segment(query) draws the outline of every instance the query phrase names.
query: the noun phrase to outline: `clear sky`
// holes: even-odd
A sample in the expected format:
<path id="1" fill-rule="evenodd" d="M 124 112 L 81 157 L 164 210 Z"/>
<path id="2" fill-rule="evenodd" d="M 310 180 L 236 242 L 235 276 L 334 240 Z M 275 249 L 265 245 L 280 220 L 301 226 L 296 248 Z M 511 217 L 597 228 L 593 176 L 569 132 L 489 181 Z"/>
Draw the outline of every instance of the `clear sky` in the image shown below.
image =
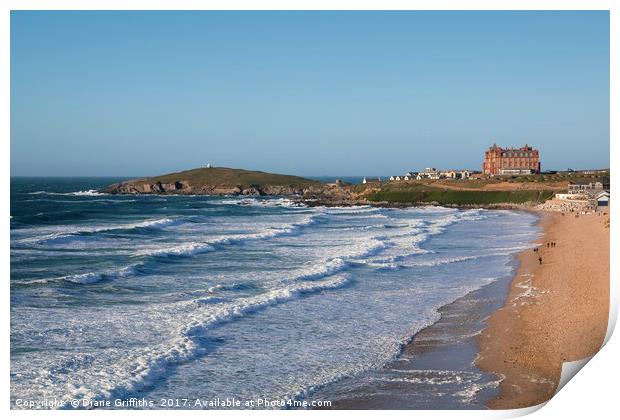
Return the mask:
<path id="1" fill-rule="evenodd" d="M 65 12 L 13 12 L 11 19 L 11 175 L 151 175 L 207 165 L 236 167 L 302 175 L 390 175 L 426 167 L 480 169 L 484 150 L 493 143 L 518 146 L 526 142 L 540 149 L 543 169 L 609 167 L 609 13 L 603 12 Z"/>

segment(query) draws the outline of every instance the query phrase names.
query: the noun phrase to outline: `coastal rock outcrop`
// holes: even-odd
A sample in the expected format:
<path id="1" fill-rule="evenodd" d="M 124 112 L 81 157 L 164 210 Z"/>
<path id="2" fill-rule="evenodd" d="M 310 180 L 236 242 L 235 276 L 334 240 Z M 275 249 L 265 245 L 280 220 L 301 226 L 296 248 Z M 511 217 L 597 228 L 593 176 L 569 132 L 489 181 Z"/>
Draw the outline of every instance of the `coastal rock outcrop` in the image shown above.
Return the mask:
<path id="1" fill-rule="evenodd" d="M 287 175 L 220 167 L 205 167 L 153 177 L 128 180 L 113 184 L 100 191 L 111 194 L 160 194 L 165 195 L 260 196 L 286 196 L 294 198 L 312 205 L 346 205 L 359 201 L 354 189 L 342 182 L 327 184 L 314 180 L 296 176 Z"/>
<path id="2" fill-rule="evenodd" d="M 172 183 L 151 182 L 147 179 L 136 179 L 113 184 L 100 191 L 111 194 L 161 194 L 190 195 L 212 195 L 216 196 L 227 195 L 262 196 L 293 196 L 305 199 L 339 201 L 346 201 L 351 199 L 352 195 L 350 190 L 339 185 L 318 184 L 301 186 L 287 185 L 236 185 L 232 186 L 222 185 L 192 185 L 188 182 L 180 180 Z"/>

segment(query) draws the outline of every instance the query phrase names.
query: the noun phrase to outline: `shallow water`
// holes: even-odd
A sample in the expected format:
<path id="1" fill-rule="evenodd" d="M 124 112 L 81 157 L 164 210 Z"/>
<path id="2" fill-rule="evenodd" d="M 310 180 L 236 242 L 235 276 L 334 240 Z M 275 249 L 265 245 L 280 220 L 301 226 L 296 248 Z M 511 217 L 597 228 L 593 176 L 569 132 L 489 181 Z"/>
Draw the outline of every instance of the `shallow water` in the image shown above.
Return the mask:
<path id="1" fill-rule="evenodd" d="M 169 398 L 304 399 L 323 386 L 380 367 L 393 360 L 416 332 L 438 320 L 437 308 L 512 273 L 514 256 L 536 237 L 535 216 L 519 212 L 436 208 L 384 209 L 365 207 L 341 208 L 303 208 L 284 198 L 264 198 L 103 195 L 92 190 L 115 181 L 111 179 L 50 179 L 16 178 L 11 180 L 11 404 L 17 398 Z"/>

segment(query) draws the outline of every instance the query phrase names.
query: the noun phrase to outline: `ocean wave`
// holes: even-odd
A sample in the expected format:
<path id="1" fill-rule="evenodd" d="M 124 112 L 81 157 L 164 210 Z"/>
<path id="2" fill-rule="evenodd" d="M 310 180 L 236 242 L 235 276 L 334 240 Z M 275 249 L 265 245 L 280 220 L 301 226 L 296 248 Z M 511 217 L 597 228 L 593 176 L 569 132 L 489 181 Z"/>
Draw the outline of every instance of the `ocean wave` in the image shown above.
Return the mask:
<path id="1" fill-rule="evenodd" d="M 413 369 L 409 370 L 397 369 L 391 369 L 390 371 L 372 379 L 384 382 L 404 382 L 418 384 L 436 385 L 473 383 L 481 379 L 482 375 L 476 372 L 464 371 L 439 370 L 423 369 Z M 389 375 L 394 372 L 397 376 Z"/>
<path id="2" fill-rule="evenodd" d="M 476 256 L 472 256 L 452 257 L 442 258 L 426 261 L 413 262 L 412 264 L 402 265 L 403 268 L 420 267 L 432 267 L 440 265 L 450 264 L 472 260 L 478 259 L 487 255 L 478 255 Z"/>
<path id="3" fill-rule="evenodd" d="M 295 281 L 314 280 L 323 278 L 340 272 L 346 269 L 349 265 L 343 258 L 337 257 L 318 264 L 313 263 L 312 266 L 302 271 L 302 273 L 294 276 L 292 280 Z"/>
<path id="4" fill-rule="evenodd" d="M 373 213 L 378 213 L 383 211 L 387 211 L 386 209 L 377 207 L 373 207 L 368 205 L 361 205 L 357 206 L 336 206 L 332 207 L 320 206 L 314 207 L 328 214 L 341 215 L 355 215 Z"/>
<path id="5" fill-rule="evenodd" d="M 109 270 L 101 272 L 91 272 L 67 275 L 58 277 L 29 280 L 12 280 L 11 283 L 23 286 L 38 285 L 43 285 L 57 283 L 81 284 L 85 285 L 114 280 L 120 278 L 129 277 L 136 274 L 138 266 L 134 265 L 117 270 Z"/>
<path id="6" fill-rule="evenodd" d="M 107 195 L 104 193 L 102 193 L 96 190 L 95 190 L 89 189 L 91 190 L 79 191 L 68 193 L 68 195 L 81 196 L 94 196 Z"/>
<path id="7" fill-rule="evenodd" d="M 129 266 L 119 270 L 102 272 L 103 273 L 96 273 L 92 272 L 88 273 L 73 275 L 66 276 L 60 278 L 64 281 L 80 284 L 90 284 L 99 282 L 112 280 L 120 278 L 132 276 L 136 273 L 136 266 Z"/>
<path id="8" fill-rule="evenodd" d="M 136 256 L 151 256 L 155 257 L 172 256 L 190 256 L 205 252 L 209 252 L 215 250 L 217 246 L 225 245 L 238 244 L 247 241 L 253 241 L 296 235 L 300 233 L 301 229 L 314 225 L 318 222 L 317 215 L 313 215 L 301 221 L 268 228 L 261 232 L 224 236 L 217 238 L 213 238 L 203 242 L 196 242 L 176 244 L 162 248 L 141 250 L 133 254 Z"/>
<path id="9" fill-rule="evenodd" d="M 251 289 L 253 285 L 246 283 L 232 283 L 228 284 L 218 284 L 211 286 L 207 289 L 207 293 L 212 294 L 221 291 L 229 291 L 238 290 Z"/>
<path id="10" fill-rule="evenodd" d="M 172 366 L 194 360 L 208 350 L 204 348 L 201 339 L 209 329 L 245 316 L 262 309 L 301 298 L 305 295 L 342 288 L 351 283 L 352 279 L 348 276 L 343 275 L 320 281 L 307 281 L 272 290 L 252 297 L 240 298 L 230 302 L 206 301 L 202 298 L 186 302 L 173 303 L 183 309 L 190 309 L 185 318 L 186 322 L 177 335 L 165 342 L 150 348 L 142 349 L 140 354 L 131 353 L 118 360 L 112 365 L 102 366 L 98 376 L 105 376 L 105 380 L 89 386 L 82 382 L 64 396 L 71 399 L 93 399 L 120 397 L 144 388 L 165 375 Z"/>
<path id="11" fill-rule="evenodd" d="M 103 225 L 90 227 L 78 226 L 74 227 L 68 226 L 62 227 L 56 232 L 46 234 L 42 236 L 34 236 L 18 240 L 17 242 L 25 243 L 56 244 L 65 243 L 81 236 L 88 236 L 99 233 L 127 230 L 148 228 L 159 229 L 179 224 L 186 221 L 180 218 L 171 218 L 165 217 L 158 219 L 151 219 L 143 221 L 125 224 L 109 225 Z M 25 229 L 20 232 L 25 232 Z"/>
<path id="12" fill-rule="evenodd" d="M 417 255 L 414 253 L 409 254 L 406 256 L 397 256 L 387 259 L 367 260 L 355 261 L 371 267 L 375 267 L 379 269 L 393 270 L 420 267 L 432 267 L 485 258 L 497 256 L 506 256 L 518 252 L 519 248 L 509 248 L 502 252 L 498 252 L 484 253 L 477 255 L 454 257 L 439 258 L 430 260 L 407 263 L 403 263 L 399 262 L 407 257 Z"/>
<path id="13" fill-rule="evenodd" d="M 339 274 L 345 271 L 353 265 L 358 263 L 360 258 L 369 257 L 378 253 L 387 247 L 386 243 L 372 238 L 364 242 L 362 246 L 355 246 L 341 252 L 339 256 L 332 257 L 319 261 L 315 261 L 309 262 L 304 266 L 299 269 L 292 271 L 290 275 L 281 278 L 268 283 L 272 287 L 278 287 L 284 284 L 295 284 L 306 281 L 314 281 Z"/>
<path id="14" fill-rule="evenodd" d="M 247 198 L 223 199 L 221 200 L 213 201 L 213 204 L 230 205 L 252 206 L 267 207 L 307 207 L 306 205 L 300 202 L 296 201 L 286 198 L 263 198 L 259 199 L 251 197 Z"/>
<path id="15" fill-rule="evenodd" d="M 177 256 L 189 256 L 201 253 L 215 250 L 214 244 L 206 242 L 195 242 L 191 243 L 184 243 L 162 248 L 140 250 L 133 255 L 139 257 L 147 256 L 154 257 Z"/>
<path id="16" fill-rule="evenodd" d="M 317 223 L 316 214 L 301 221 L 274 228 L 270 228 L 263 232 L 241 235 L 234 235 L 218 238 L 205 242 L 196 242 L 176 244 L 167 247 L 141 250 L 132 254 L 133 257 L 144 258 L 187 257 L 216 250 L 216 246 L 240 243 L 245 241 L 258 240 L 298 234 L 300 229 Z M 127 267 L 117 270 L 110 270 L 102 272 L 92 272 L 80 274 L 74 274 L 61 277 L 47 279 L 27 281 L 19 283 L 24 285 L 33 284 L 40 284 L 63 281 L 79 284 L 89 284 L 129 277 L 140 274 L 140 268 L 146 265 L 149 261 L 142 261 Z M 176 219 L 158 219 L 131 225 L 135 227 L 162 227 L 174 223 Z M 65 239 L 65 237 L 59 237 L 54 239 L 58 241 Z"/>
<path id="17" fill-rule="evenodd" d="M 37 191 L 27 193 L 30 195 L 45 195 L 68 196 L 96 196 L 109 195 L 96 190 L 90 189 L 88 190 L 83 190 L 71 192 L 67 192 L 63 193 L 59 192 Z"/>

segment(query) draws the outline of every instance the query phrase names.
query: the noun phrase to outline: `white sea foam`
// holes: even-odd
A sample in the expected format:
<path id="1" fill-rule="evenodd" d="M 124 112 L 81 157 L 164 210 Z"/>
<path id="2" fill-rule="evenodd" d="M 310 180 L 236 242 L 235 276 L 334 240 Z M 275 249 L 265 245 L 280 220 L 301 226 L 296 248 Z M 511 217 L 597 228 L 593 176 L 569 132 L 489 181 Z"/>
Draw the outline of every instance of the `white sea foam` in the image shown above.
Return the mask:
<path id="1" fill-rule="evenodd" d="M 374 213 L 386 211 L 386 209 L 364 205 L 359 206 L 336 206 L 330 207 L 320 206 L 314 207 L 321 211 L 329 214 L 340 215 L 356 215 Z"/>
<path id="2" fill-rule="evenodd" d="M 212 251 L 215 250 L 214 244 L 218 241 L 214 241 L 210 243 L 206 242 L 198 242 L 178 244 L 172 245 L 173 246 L 160 247 L 153 249 L 143 249 L 138 251 L 133 254 L 137 257 L 149 256 L 152 257 L 175 256 L 189 256 L 204 252 Z"/>
<path id="3" fill-rule="evenodd" d="M 163 217 L 165 218 L 154 219 L 122 224 L 111 224 L 91 226 L 78 225 L 74 226 L 56 226 L 53 232 L 48 231 L 44 233 L 45 229 L 32 229 L 33 234 L 29 233 L 29 229 L 24 229 L 20 230 L 20 234 L 29 236 L 17 241 L 23 243 L 41 243 L 45 244 L 64 243 L 76 239 L 82 235 L 90 235 L 100 233 L 143 228 L 154 228 L 158 229 L 176 225 L 184 222 L 184 220 L 179 218 L 173 218 Z"/>
<path id="4" fill-rule="evenodd" d="M 38 285 L 67 282 L 77 284 L 90 284 L 132 276 L 136 274 L 137 265 L 132 265 L 116 270 L 110 270 L 99 272 L 90 272 L 74 274 L 64 276 L 38 279 L 28 280 L 13 280 L 11 283 L 25 285 Z"/>
<path id="5" fill-rule="evenodd" d="M 251 197 L 247 198 L 238 198 L 224 199 L 213 201 L 214 204 L 231 205 L 249 206 L 270 207 L 307 207 L 306 205 L 300 202 L 296 201 L 286 198 L 262 198 L 258 199 L 256 198 Z"/>
<path id="6" fill-rule="evenodd" d="M 475 381 L 471 381 L 468 387 L 462 390 L 455 393 L 454 396 L 459 398 L 463 402 L 471 404 L 475 399 L 478 393 L 485 389 L 490 388 L 497 388 L 500 384 L 503 379 L 498 379 L 485 382 Z"/>
<path id="7" fill-rule="evenodd" d="M 74 283 L 87 284 L 99 282 L 105 280 L 111 280 L 124 277 L 128 277 L 134 275 L 136 267 L 130 266 L 120 269 L 121 270 L 108 271 L 101 273 L 88 273 L 73 275 L 65 276 L 60 279 L 67 281 Z"/>
<path id="8" fill-rule="evenodd" d="M 344 287 L 352 280 L 347 276 L 336 276 L 322 281 L 307 281 L 269 291 L 252 297 L 242 298 L 226 303 L 216 303 L 205 305 L 204 299 L 198 299 L 188 302 L 180 302 L 172 305 L 193 309 L 185 314 L 185 325 L 175 337 L 151 347 L 140 349 L 140 354 L 136 355 L 131 351 L 126 352 L 125 356 L 111 365 L 101 366 L 97 375 L 93 375 L 89 363 L 78 364 L 72 371 L 72 386 L 65 387 L 65 394 L 61 397 L 69 399 L 78 398 L 83 399 L 110 398 L 124 395 L 143 388 L 164 375 L 171 366 L 192 360 L 205 351 L 196 340 L 208 330 L 222 323 L 229 322 L 266 307 L 297 299 L 304 295 Z M 42 375 L 49 378 L 53 367 Z"/>
<path id="9" fill-rule="evenodd" d="M 340 272 L 348 267 L 348 263 L 344 259 L 340 258 L 334 258 L 319 264 L 314 263 L 300 274 L 295 276 L 294 280 L 313 280 L 322 278 L 329 275 L 335 274 Z"/>
<path id="10" fill-rule="evenodd" d="M 104 193 L 102 193 L 96 190 L 95 190 L 89 189 L 91 190 L 79 191 L 68 193 L 68 195 L 81 196 L 94 196 L 107 195 Z"/>
<path id="11" fill-rule="evenodd" d="M 72 192 L 68 192 L 64 193 L 58 192 L 38 191 L 27 193 L 33 195 L 44 195 L 67 196 L 94 196 L 109 195 L 96 190 L 90 189 L 88 190 L 83 190 Z"/>

